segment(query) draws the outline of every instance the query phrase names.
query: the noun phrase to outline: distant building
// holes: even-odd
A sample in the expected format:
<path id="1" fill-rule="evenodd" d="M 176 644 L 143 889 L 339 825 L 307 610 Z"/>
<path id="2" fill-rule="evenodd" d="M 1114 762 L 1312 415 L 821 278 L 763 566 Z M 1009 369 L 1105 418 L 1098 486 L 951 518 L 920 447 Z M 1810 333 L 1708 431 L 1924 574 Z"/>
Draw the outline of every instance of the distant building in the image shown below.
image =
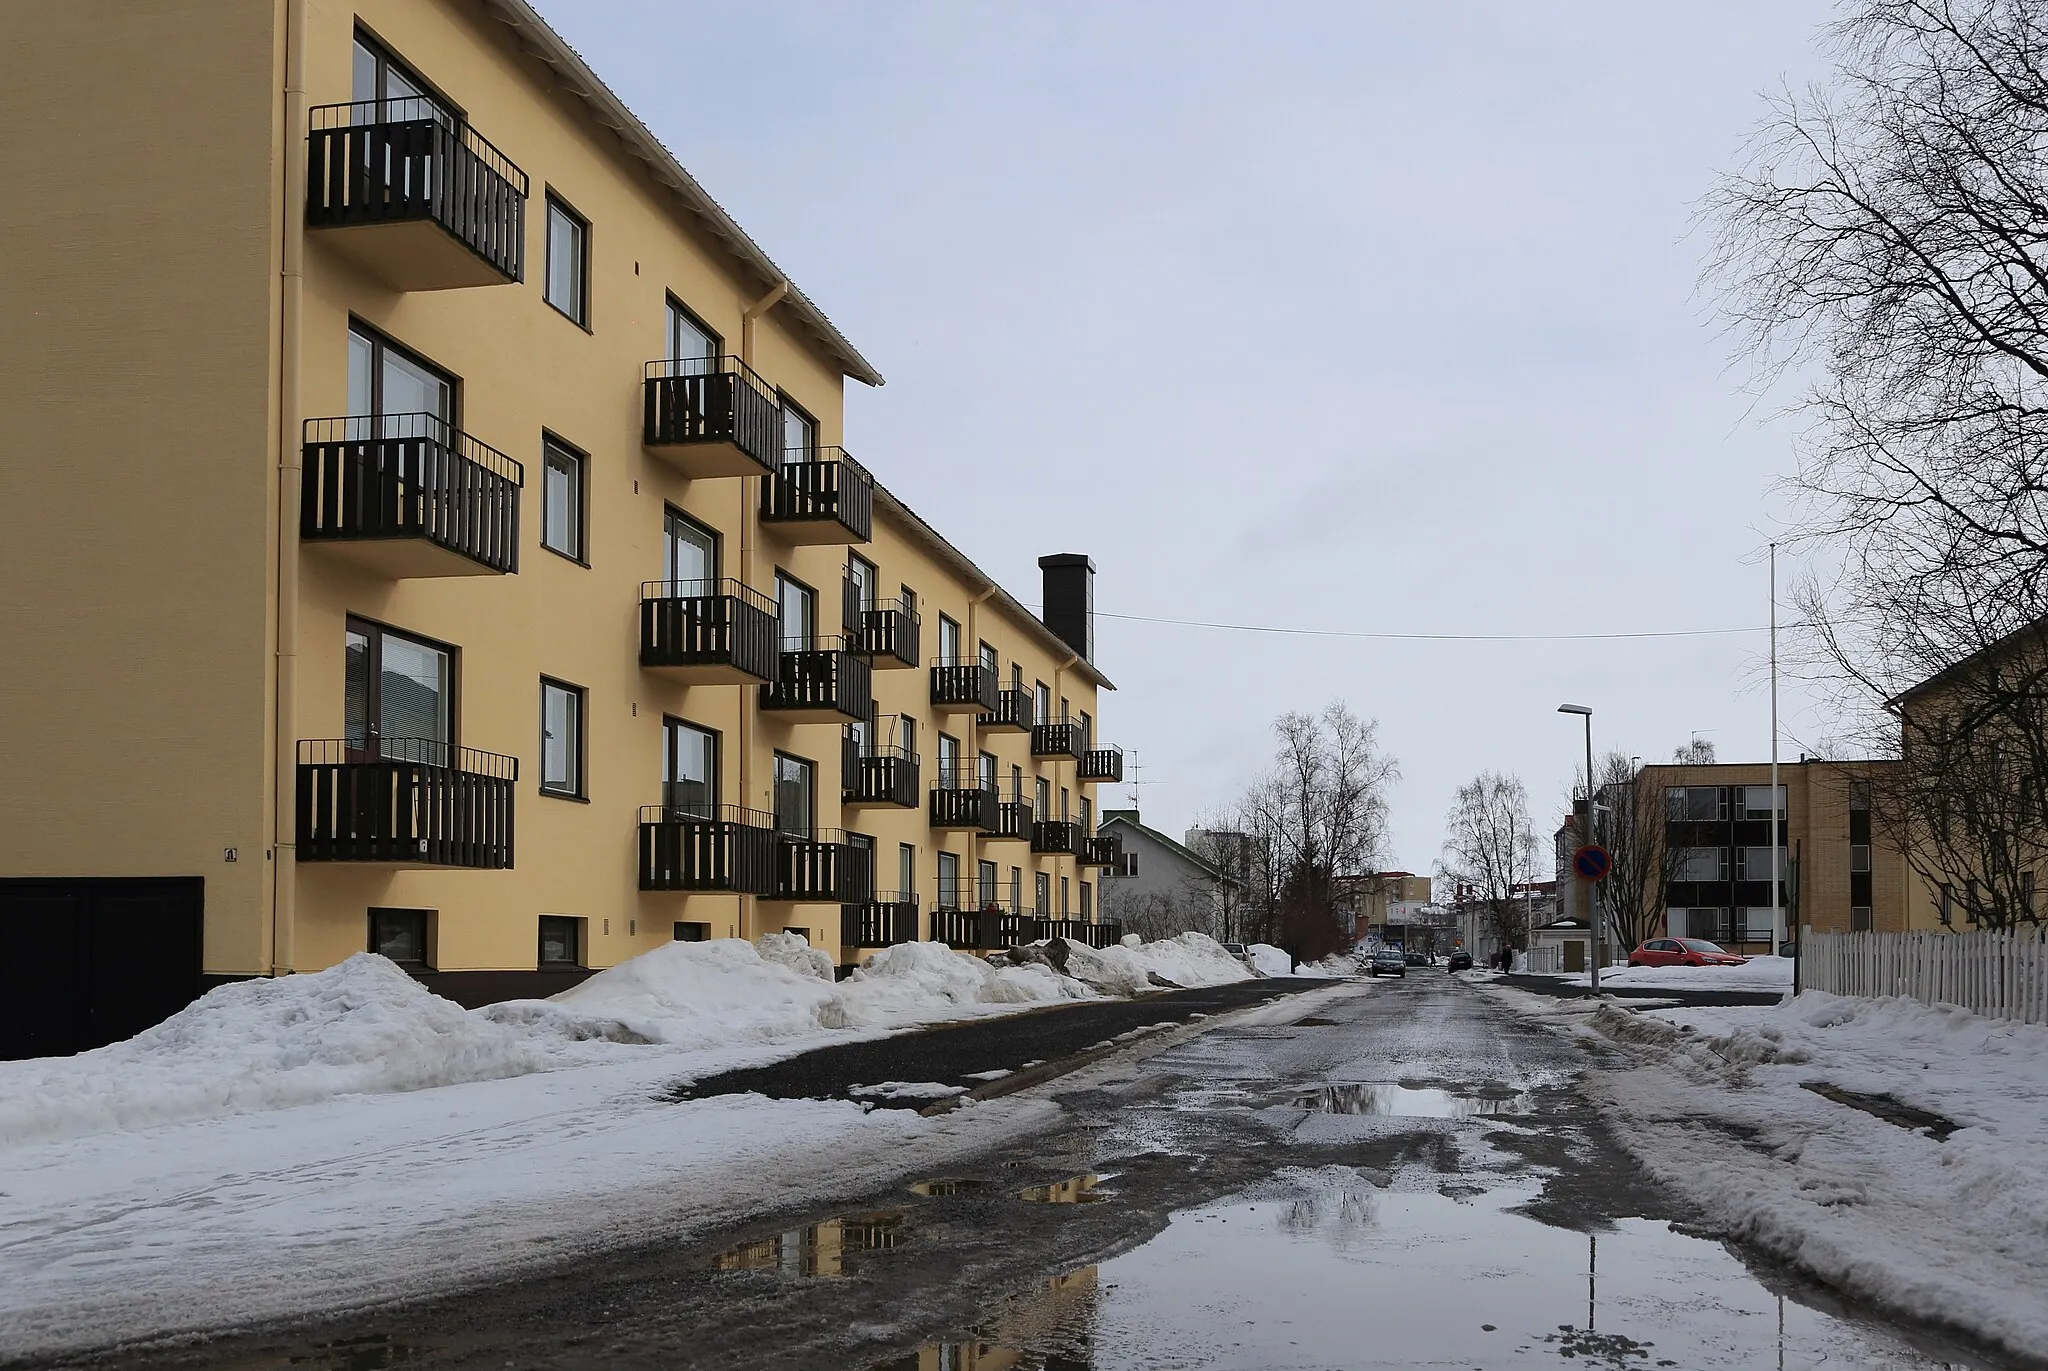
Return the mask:
<path id="1" fill-rule="evenodd" d="M 1137 809 L 1107 809 L 1102 812 L 1099 834 L 1120 842 L 1122 864 L 1103 871 L 1100 877 L 1103 917 L 1149 939 L 1187 931 L 1201 932 L 1220 938 L 1236 932 L 1227 928 L 1228 895 L 1234 879 L 1202 853 L 1143 823 Z"/>

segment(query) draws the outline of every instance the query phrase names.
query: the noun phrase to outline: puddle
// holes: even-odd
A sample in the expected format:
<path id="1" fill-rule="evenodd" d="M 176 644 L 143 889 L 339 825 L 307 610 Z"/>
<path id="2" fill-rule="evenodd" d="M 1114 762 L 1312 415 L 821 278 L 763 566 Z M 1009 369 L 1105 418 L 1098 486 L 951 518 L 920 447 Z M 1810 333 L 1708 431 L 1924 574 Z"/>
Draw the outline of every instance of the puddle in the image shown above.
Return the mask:
<path id="1" fill-rule="evenodd" d="M 1340 1026 L 1339 1021 L 1323 1017 L 1310 1016 L 1296 1021 L 1290 1026 L 1295 1027 L 1328 1026 Z"/>
<path id="2" fill-rule="evenodd" d="M 803 1278 L 839 1277 L 845 1274 L 844 1261 L 847 1254 L 891 1250 L 903 1245 L 902 1212 L 878 1212 L 844 1216 L 729 1247 L 712 1258 L 715 1272 L 772 1272 Z"/>
<path id="3" fill-rule="evenodd" d="M 1893 1125 L 1912 1131 L 1923 1132 L 1937 1142 L 1944 1142 L 1962 1126 L 1940 1115 L 1905 1104 L 1889 1094 L 1871 1094 L 1851 1091 L 1826 1083 L 1806 1082 L 1804 1088 L 1839 1104 L 1862 1111 Z"/>
<path id="4" fill-rule="evenodd" d="M 1165 1230 L 1129 1253 L 1031 1288 L 1005 1302 L 982 1326 L 872 1365 L 873 1371 L 1139 1371 L 1200 1366 L 1221 1371 L 1370 1366 L 1522 1368 L 1683 1368 L 1694 1371 L 1834 1365 L 1869 1371 L 1917 1371 L 1972 1363 L 1927 1355 L 1887 1332 L 1808 1307 L 1768 1289 L 1721 1244 L 1636 1218 L 1594 1235 L 1550 1227 L 1515 1211 L 1539 1197 L 1535 1186 L 1511 1186 L 1462 1203 L 1429 1192 L 1385 1191 L 1343 1168 L 1291 1175 L 1248 1198 L 1176 1213 Z"/>
<path id="5" fill-rule="evenodd" d="M 1080 1204 L 1101 1202 L 1110 1198 L 1110 1194 L 1096 1188 L 1106 1177 L 1089 1174 L 1075 1176 L 1047 1185 L 1031 1187 L 1019 1192 L 1019 1198 L 1027 1201 L 1058 1204 Z"/>
<path id="6" fill-rule="evenodd" d="M 911 1193 L 923 1196 L 938 1197 L 955 1195 L 983 1188 L 986 1183 L 982 1180 L 970 1178 L 948 1178 L 918 1181 L 908 1187 Z"/>
<path id="7" fill-rule="evenodd" d="M 1527 1093 L 1499 1096 L 1455 1094 L 1443 1089 L 1409 1087 L 1388 1083 L 1330 1085 L 1296 1096 L 1295 1107 L 1326 1114 L 1458 1119 L 1526 1114 L 1534 1107 Z"/>
<path id="8" fill-rule="evenodd" d="M 287 1367 L 303 1367 L 318 1371 L 387 1371 L 410 1363 L 428 1349 L 397 1341 L 384 1333 L 313 1344 L 306 1351 L 277 1356 L 269 1356 L 226 1364 L 223 1371 L 279 1371 Z"/>

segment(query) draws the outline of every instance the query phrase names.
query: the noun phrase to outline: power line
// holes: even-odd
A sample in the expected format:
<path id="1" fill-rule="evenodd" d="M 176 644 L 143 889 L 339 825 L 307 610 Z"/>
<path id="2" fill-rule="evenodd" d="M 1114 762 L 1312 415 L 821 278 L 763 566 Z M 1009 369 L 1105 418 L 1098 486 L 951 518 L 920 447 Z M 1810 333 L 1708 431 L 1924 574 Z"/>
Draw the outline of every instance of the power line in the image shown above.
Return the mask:
<path id="1" fill-rule="evenodd" d="M 1417 641 L 1560 642 L 1703 637 L 1767 633 L 1766 626 L 1564 634 L 1503 634 L 1374 632 L 1196 621 L 1096 611 L 1096 617 L 1174 626 L 1285 635 L 1380 640 Z"/>

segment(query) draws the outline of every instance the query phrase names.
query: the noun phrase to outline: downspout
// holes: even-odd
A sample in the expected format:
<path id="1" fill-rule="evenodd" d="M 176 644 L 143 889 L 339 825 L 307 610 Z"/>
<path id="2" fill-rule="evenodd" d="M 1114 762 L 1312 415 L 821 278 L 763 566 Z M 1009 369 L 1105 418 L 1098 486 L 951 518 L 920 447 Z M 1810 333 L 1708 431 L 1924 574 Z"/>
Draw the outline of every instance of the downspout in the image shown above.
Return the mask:
<path id="1" fill-rule="evenodd" d="M 1079 660 L 1079 654 L 1070 652 L 1069 656 L 1054 668 L 1053 701 L 1058 702 L 1064 696 L 1064 672 Z M 1072 882 L 1074 889 L 1074 899 L 1078 902 L 1080 878 L 1080 857 L 1073 856 Z M 1075 918 L 1078 914 L 1078 904 L 1059 912 L 1061 918 Z M 1078 792 L 1080 784 L 1076 762 L 1072 790 Z M 1062 816 L 1063 820 L 1072 818 L 1071 812 Z M 1073 797 L 1078 802 L 1079 796 L 1077 792 Z"/>
<path id="2" fill-rule="evenodd" d="M 740 582 L 753 589 L 753 512 L 756 501 L 758 477 L 746 476 L 740 480 L 740 506 L 737 523 L 740 533 Z M 780 279 L 761 297 L 742 311 L 740 337 L 740 361 L 751 370 L 754 364 L 756 323 L 761 316 L 783 298 L 789 288 L 789 281 Z M 749 787 L 752 738 L 749 692 L 752 686 L 738 685 L 738 726 L 739 740 L 738 787 L 741 806 L 745 808 L 751 795 Z M 737 933 L 742 939 L 758 936 L 749 915 L 758 912 L 758 900 L 742 894 L 735 896 Z"/>
<path id="3" fill-rule="evenodd" d="M 305 84 L 308 0 L 285 0 L 285 29 L 283 238 L 281 246 L 276 616 L 274 729 L 273 884 L 271 975 L 289 974 L 294 968 L 296 899 L 296 717 L 300 579 L 301 446 L 299 439 L 301 396 L 307 101 Z"/>
<path id="4" fill-rule="evenodd" d="M 968 601 L 966 632 L 974 654 L 974 661 L 980 662 L 980 641 L 978 625 L 978 609 L 994 592 L 995 587 L 991 585 Z M 967 747 L 977 779 L 980 768 L 980 729 L 978 712 L 970 712 L 968 716 L 967 735 Z M 969 855 L 979 899 L 979 864 L 984 836 L 981 832 L 969 830 Z M 999 808 L 1000 804 L 1001 777 L 999 773 L 995 776 Z"/>

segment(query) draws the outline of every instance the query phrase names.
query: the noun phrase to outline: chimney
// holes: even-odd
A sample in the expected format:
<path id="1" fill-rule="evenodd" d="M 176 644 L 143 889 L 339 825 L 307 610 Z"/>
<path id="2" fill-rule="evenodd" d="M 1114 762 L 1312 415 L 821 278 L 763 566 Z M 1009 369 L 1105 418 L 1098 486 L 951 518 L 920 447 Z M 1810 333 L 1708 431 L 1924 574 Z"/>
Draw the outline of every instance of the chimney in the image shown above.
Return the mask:
<path id="1" fill-rule="evenodd" d="M 1042 556 L 1038 562 L 1043 574 L 1042 618 L 1047 627 L 1085 660 L 1092 660 L 1092 587 L 1094 568 L 1089 558 L 1082 554 L 1064 553 Z"/>

